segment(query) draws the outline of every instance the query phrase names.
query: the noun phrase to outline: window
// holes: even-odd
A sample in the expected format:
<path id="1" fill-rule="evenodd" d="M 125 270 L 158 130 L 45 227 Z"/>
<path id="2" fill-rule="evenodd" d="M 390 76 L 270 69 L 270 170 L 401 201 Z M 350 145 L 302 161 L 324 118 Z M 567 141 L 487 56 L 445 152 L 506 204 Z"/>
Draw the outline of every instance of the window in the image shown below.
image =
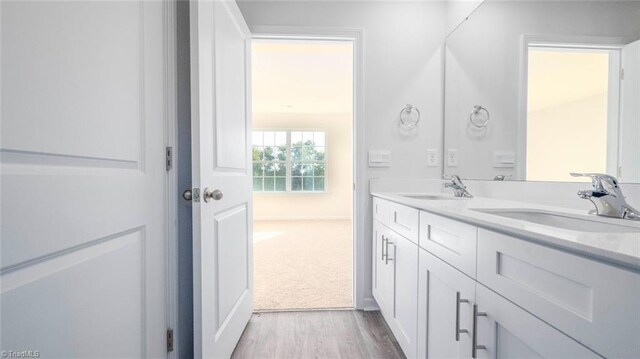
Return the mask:
<path id="1" fill-rule="evenodd" d="M 324 131 L 254 131 L 252 138 L 253 190 L 257 192 L 321 192 L 325 191 L 326 175 L 326 135 Z"/>

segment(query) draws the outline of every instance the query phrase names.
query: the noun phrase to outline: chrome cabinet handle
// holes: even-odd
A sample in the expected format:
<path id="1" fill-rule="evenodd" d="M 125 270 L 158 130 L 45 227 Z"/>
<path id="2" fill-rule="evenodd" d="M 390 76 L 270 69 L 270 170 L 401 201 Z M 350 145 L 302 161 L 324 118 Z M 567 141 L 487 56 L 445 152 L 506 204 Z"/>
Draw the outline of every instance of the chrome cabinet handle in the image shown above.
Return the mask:
<path id="1" fill-rule="evenodd" d="M 381 255 L 381 260 L 385 260 L 385 243 L 387 240 L 383 234 L 382 236 L 382 240 L 381 244 L 382 244 L 381 249 L 382 257 Z"/>
<path id="2" fill-rule="evenodd" d="M 477 358 L 477 350 L 479 349 L 483 350 L 486 349 L 486 346 L 477 344 L 477 318 L 482 316 L 486 317 L 488 313 L 482 312 L 478 312 L 478 305 L 474 303 L 473 308 L 473 324 L 472 347 L 472 357 L 473 359 Z"/>
<path id="3" fill-rule="evenodd" d="M 389 258 L 389 244 L 395 244 L 395 242 L 390 242 L 388 238 L 387 237 L 386 244 L 386 253 L 385 264 L 386 264 L 390 263 L 388 262 L 393 260 L 393 258 Z"/>
<path id="4" fill-rule="evenodd" d="M 217 190 L 211 190 L 211 188 L 205 188 L 205 189 L 203 193 L 203 197 L 205 202 L 209 202 L 212 199 L 217 201 L 218 200 L 222 199 L 223 195 L 223 194 L 220 190 L 216 189 Z"/>
<path id="5" fill-rule="evenodd" d="M 469 303 L 469 300 L 465 299 L 461 299 L 461 295 L 459 291 L 457 292 L 456 293 L 456 318 L 455 333 L 455 337 L 456 341 L 460 341 L 460 333 L 468 333 L 468 329 L 460 329 L 460 303 Z"/>

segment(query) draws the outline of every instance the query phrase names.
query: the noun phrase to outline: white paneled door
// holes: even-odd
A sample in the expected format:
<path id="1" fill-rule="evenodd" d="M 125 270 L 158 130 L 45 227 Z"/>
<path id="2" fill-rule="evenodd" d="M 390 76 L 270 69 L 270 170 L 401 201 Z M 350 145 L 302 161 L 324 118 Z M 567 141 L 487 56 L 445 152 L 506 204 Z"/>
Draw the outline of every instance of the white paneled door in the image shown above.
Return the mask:
<path id="1" fill-rule="evenodd" d="M 1 1 L 1 147 L 1 349 L 7 357 L 33 357 L 35 351 L 44 358 L 119 358 L 166 357 L 165 283 L 166 227 L 164 143 L 165 139 L 164 65 L 165 4 L 160 1 Z"/>
<path id="2" fill-rule="evenodd" d="M 194 349 L 196 358 L 228 358 L 232 353 L 250 317 L 252 309 L 252 227 L 250 145 L 250 119 L 248 81 L 249 77 L 250 34 L 235 1 L 194 1 L 190 3 L 191 49 L 192 143 L 193 212 L 194 326 Z"/>

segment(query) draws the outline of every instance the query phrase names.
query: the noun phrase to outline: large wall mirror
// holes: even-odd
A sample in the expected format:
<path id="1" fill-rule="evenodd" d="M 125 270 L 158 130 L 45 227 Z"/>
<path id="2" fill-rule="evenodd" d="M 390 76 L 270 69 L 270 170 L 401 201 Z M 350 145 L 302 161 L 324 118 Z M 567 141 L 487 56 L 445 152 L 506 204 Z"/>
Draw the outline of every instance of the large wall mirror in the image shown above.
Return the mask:
<path id="1" fill-rule="evenodd" d="M 640 1 L 507 1 L 485 0 L 446 38 L 445 103 L 445 137 L 444 174 L 456 174 L 469 179 L 495 179 L 541 181 L 566 181 L 585 180 L 569 176 L 570 172 L 591 172 L 611 174 L 628 183 L 640 183 Z"/>

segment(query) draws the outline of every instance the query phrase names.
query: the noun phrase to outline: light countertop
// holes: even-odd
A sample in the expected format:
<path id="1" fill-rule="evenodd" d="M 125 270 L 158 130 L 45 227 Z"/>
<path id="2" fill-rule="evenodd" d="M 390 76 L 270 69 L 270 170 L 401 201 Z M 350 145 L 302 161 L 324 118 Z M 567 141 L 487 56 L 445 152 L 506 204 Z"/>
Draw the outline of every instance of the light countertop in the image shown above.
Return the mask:
<path id="1" fill-rule="evenodd" d="M 467 199 L 435 200 L 406 198 L 401 195 L 425 195 L 447 196 L 440 193 L 410 193 L 388 192 L 371 192 L 373 196 L 388 200 L 408 206 L 498 232 L 523 238 L 527 240 L 578 253 L 582 255 L 622 266 L 640 272 L 640 221 L 635 221 L 602 217 L 591 215 L 593 221 L 608 223 L 638 228 L 639 232 L 633 233 L 602 233 L 577 231 L 554 227 L 477 211 L 472 209 L 495 209 L 538 210 L 573 215 L 586 215 L 585 211 L 507 200 L 478 197 Z"/>

